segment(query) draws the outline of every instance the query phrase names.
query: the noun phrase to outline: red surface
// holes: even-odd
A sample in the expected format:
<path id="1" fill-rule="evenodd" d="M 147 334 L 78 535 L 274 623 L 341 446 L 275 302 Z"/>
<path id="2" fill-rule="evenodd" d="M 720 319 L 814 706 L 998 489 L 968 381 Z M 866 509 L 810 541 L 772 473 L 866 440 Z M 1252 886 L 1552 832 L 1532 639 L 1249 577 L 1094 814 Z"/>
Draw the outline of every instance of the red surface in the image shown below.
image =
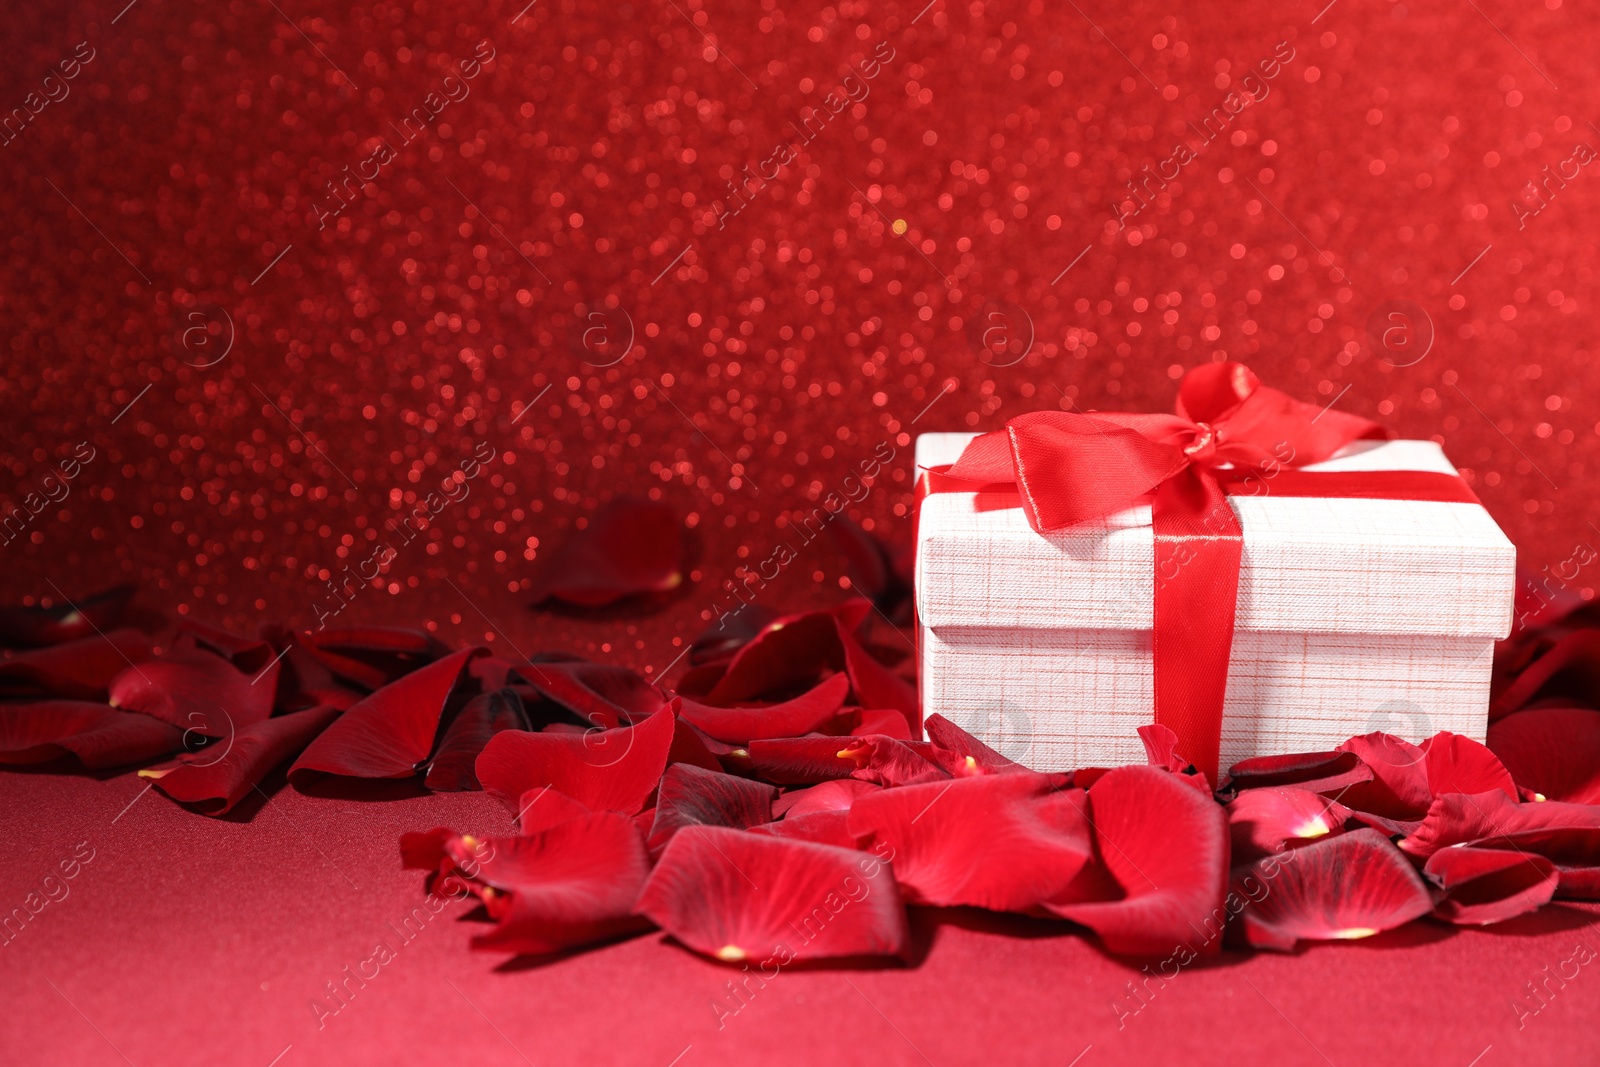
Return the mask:
<path id="1" fill-rule="evenodd" d="M 1575 3 L 1393 3 L 1174 5 L 641 3 L 336 4 L 139 2 L 26 6 L 10 13 L 0 109 L 64 87 L 43 78 L 78 53 L 76 76 L 0 152 L 0 318 L 11 346 L 0 388 L 5 502 L 56 495 L 0 553 L 0 598 L 39 602 L 134 578 L 150 603 L 247 632 L 264 620 L 313 627 L 327 580 L 392 542 L 396 560 L 336 621 L 416 621 L 454 644 L 566 649 L 659 672 L 729 599 L 719 583 L 795 537 L 787 525 L 889 446 L 899 468 L 851 508 L 862 524 L 905 541 L 912 432 L 991 427 L 1036 406 L 1168 410 L 1182 369 L 1226 354 L 1286 391 L 1441 440 L 1534 568 L 1592 587 L 1573 544 L 1592 535 L 1589 479 L 1600 457 L 1592 355 L 1596 190 L 1573 145 L 1600 143 L 1591 58 L 1596 16 Z M 208 821 L 151 792 L 114 823 L 137 779 L 0 774 L 0 883 L 12 908 L 82 839 L 97 856 L 0 956 L 8 1009 L 0 1021 L 0 1060 L 14 1062 L 194 1062 L 356 1062 L 448 1056 L 543 1063 L 714 1061 L 924 1062 L 1026 1062 L 1163 1061 L 1472 1063 L 1581 1062 L 1597 1043 L 1589 966 L 1519 1031 L 1510 999 L 1594 938 L 1590 910 L 1560 906 L 1483 933 L 1436 928 L 1185 971 L 1119 1033 L 1109 1001 L 1135 973 L 1078 936 L 962 918 L 933 928 L 927 957 L 912 969 L 787 972 L 718 1034 L 710 1005 L 729 972 L 649 937 L 547 964 L 496 970 L 455 924 L 431 926 L 319 1033 L 307 1001 L 418 901 L 418 876 L 399 871 L 397 834 L 442 823 L 505 830 L 499 808 L 481 795 L 374 802 L 277 794 L 264 808 Z M 676 600 L 645 618 L 581 619 L 527 613 L 535 565 L 583 515 L 620 490 L 657 495 L 690 518 L 693 572 Z M 768 187 L 718 228 L 730 178 L 761 161 L 883 41 L 895 48 L 859 106 L 832 119 Z M 1163 161 L 1240 84 L 1271 88 L 1120 233 L 1111 202 L 1137 170 Z M 844 560 L 821 538 L 759 595 L 774 610 L 833 600 Z M 409 144 L 392 129 L 487 37 L 497 57 Z M 330 182 L 386 135 L 396 155 L 323 232 Z M 442 480 L 491 448 L 495 455 L 418 536 L 394 529 Z M 628 313 L 634 348 L 585 331 L 608 300 Z M 1435 335 L 1425 355 L 1382 339 L 1398 300 L 1406 327 Z M 1508 203 L 1547 166 L 1578 176 L 1548 183 L 1537 215 Z M 1268 84 L 1242 80 L 1283 41 L 1296 51 Z M 75 476 L 46 482 L 74 454 Z"/>

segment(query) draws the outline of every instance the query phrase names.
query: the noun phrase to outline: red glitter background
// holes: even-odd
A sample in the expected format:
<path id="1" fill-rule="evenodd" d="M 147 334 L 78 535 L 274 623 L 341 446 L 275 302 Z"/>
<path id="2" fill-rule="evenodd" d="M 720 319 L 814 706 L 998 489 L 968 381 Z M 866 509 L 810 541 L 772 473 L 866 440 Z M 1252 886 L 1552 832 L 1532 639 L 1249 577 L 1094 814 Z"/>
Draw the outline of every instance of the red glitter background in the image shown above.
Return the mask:
<path id="1" fill-rule="evenodd" d="M 4 549 L 0 597 L 36 604 L 135 579 L 149 605 L 250 633 L 264 620 L 311 628 L 327 580 L 392 538 L 385 530 L 482 446 L 497 459 L 336 621 L 400 622 L 521 654 L 555 647 L 660 673 L 726 601 L 718 586 L 783 541 L 789 514 L 810 509 L 887 439 L 899 458 L 851 515 L 889 540 L 907 540 L 912 436 L 921 430 L 989 429 L 1038 406 L 1168 410 L 1183 368 L 1222 357 L 1248 362 L 1271 384 L 1442 442 L 1533 568 L 1560 568 L 1593 533 L 1586 484 L 1600 444 L 1590 347 L 1597 199 L 1586 160 L 1600 143 L 1591 56 L 1600 20 L 1570 2 L 1326 0 L 1303 4 L 788 3 L 484 4 L 119 1 L 25 6 L 8 13 L 8 62 L 0 74 L 3 318 L 9 338 L 0 457 L 8 513 L 86 442 L 95 455 Z M 693 580 L 667 608 L 643 618 L 596 620 L 531 613 L 527 591 L 540 561 L 600 503 L 622 491 L 670 501 L 692 528 Z M 844 560 L 824 539 L 807 548 L 762 597 L 774 609 L 838 598 Z M 1164 169 L 1143 204 L 1125 201 L 1146 166 Z M 1171 178 L 1174 147 L 1205 147 Z M 826 96 L 861 95 L 833 115 Z"/>

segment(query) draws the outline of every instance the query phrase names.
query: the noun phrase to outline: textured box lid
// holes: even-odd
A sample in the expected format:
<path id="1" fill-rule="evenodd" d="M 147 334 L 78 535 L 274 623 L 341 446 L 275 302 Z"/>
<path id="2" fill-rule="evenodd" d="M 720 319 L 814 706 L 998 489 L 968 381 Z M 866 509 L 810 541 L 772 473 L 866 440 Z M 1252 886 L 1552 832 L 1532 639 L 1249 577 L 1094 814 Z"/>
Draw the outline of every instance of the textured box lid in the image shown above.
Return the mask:
<path id="1" fill-rule="evenodd" d="M 1516 550 L 1483 507 L 1465 503 L 1272 496 L 1266 494 L 1228 498 L 1245 532 L 1236 624 L 1242 630 L 1331 633 L 1432 634 L 1502 638 L 1511 630 Z M 1154 584 L 1154 540 L 1148 504 L 1049 536 L 1033 531 L 1019 507 L 993 507 L 1015 496 L 955 492 L 932 494 L 921 502 L 916 565 L 917 606 L 921 625 L 1067 629 L 1151 630 Z M 1456 473 L 1434 441 L 1402 441 L 1354 443 L 1334 458 L 1303 469 L 1331 471 L 1408 470 Z M 918 436 L 915 459 L 919 468 L 952 463 L 975 433 L 929 433 Z"/>

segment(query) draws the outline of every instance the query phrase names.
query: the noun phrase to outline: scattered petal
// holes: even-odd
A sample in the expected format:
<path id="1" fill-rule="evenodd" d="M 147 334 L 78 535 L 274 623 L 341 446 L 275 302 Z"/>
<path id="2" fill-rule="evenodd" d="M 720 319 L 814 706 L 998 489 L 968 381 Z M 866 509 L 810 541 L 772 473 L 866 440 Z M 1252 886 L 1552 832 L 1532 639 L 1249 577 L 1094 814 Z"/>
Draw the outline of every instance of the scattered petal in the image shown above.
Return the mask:
<path id="1" fill-rule="evenodd" d="M 493 736 L 503 730 L 528 730 L 530 723 L 519 696 L 511 688 L 480 694 L 469 701 L 452 720 L 432 758 L 424 785 L 433 791 L 464 791 L 481 789 L 474 768 L 476 759 Z"/>
<path id="2" fill-rule="evenodd" d="M 1341 832 L 1351 813 L 1341 805 L 1321 795 L 1299 787 L 1284 786 L 1254 789 L 1243 792 L 1227 806 L 1234 865 L 1248 863 L 1282 852 L 1285 848 L 1299 845 Z"/>
<path id="3" fill-rule="evenodd" d="M 1553 800 L 1584 804 L 1600 804 L 1600 711 L 1578 708 L 1556 707 L 1523 710 L 1491 724 L 1487 744 L 1507 769 L 1517 785 Z"/>
<path id="4" fill-rule="evenodd" d="M 30 647 L 50 646 L 87 638 L 116 629 L 123 624 L 136 589 L 133 584 L 124 584 L 72 601 L 64 601 L 49 608 L 7 605 L 0 608 L 0 645 Z"/>
<path id="5" fill-rule="evenodd" d="M 847 829 L 866 848 L 893 860 L 895 877 L 908 902 L 940 906 L 970 905 L 1004 911 L 1024 911 L 1063 892 L 1090 858 L 1091 844 L 1083 791 L 1058 789 L 1043 775 L 1001 773 L 881 790 L 858 799 L 849 809 Z"/>
<path id="6" fill-rule="evenodd" d="M 102 704 L 65 700 L 53 700 L 29 704 L 0 706 L 0 765 L 29 765 L 48 762 L 71 754 L 87 769 L 104 769 L 142 762 L 165 756 L 183 747 L 183 731 L 146 715 L 119 711 Z"/>
<path id="7" fill-rule="evenodd" d="M 232 809 L 278 766 L 296 756 L 340 714 L 339 709 L 325 706 L 267 719 L 248 726 L 202 750 L 181 757 L 176 766 L 140 772 L 142 777 L 153 779 L 155 786 L 174 800 L 191 806 L 202 814 L 217 816 Z"/>
<path id="8" fill-rule="evenodd" d="M 533 587 L 533 601 L 536 605 L 550 599 L 585 608 L 601 607 L 638 594 L 672 592 L 684 583 L 682 523 L 670 505 L 634 497 L 618 497 L 594 514 L 585 529 L 575 531 L 561 549 L 550 557 Z"/>
<path id="9" fill-rule="evenodd" d="M 1227 820 L 1220 806 L 1168 772 L 1148 767 L 1131 766 L 1112 769 L 1097 779 L 1087 792 L 1097 859 L 1109 879 L 1077 885 L 1044 906 L 1047 912 L 1094 929 L 1110 952 L 1131 955 L 1169 954 L 1179 944 L 1191 944 L 1209 921 L 1220 925 L 1228 874 L 1229 848 Z M 1084 894 L 1110 884 L 1117 892 L 1113 898 L 1084 899 Z M 1221 949 L 1219 936 L 1206 939 L 1195 951 L 1203 955 Z"/>
<path id="10" fill-rule="evenodd" d="M 1464 736 L 1442 731 L 1424 742 L 1421 747 L 1426 756 L 1425 767 L 1429 790 L 1434 797 L 1449 793 L 1475 794 L 1498 789 L 1514 800 L 1518 794 L 1512 776 L 1489 748 Z"/>
<path id="11" fill-rule="evenodd" d="M 1430 912 L 1434 904 L 1425 884 L 1405 857 L 1379 832 L 1364 827 L 1254 862 L 1234 879 L 1233 900 L 1240 902 L 1244 936 L 1251 946 L 1289 951 L 1300 940 L 1357 939 L 1397 927 Z"/>
<path id="12" fill-rule="evenodd" d="M 743 743 L 751 740 L 796 737 L 813 732 L 839 714 L 851 685 L 848 676 L 837 673 L 804 694 L 786 702 L 764 706 L 718 708 L 681 697 L 683 718 L 715 739 L 728 743 Z"/>
<path id="13" fill-rule="evenodd" d="M 772 820 L 772 809 L 777 790 L 773 786 L 689 765 L 669 765 L 660 783 L 654 819 L 647 843 L 652 856 L 658 856 L 672 837 L 683 828 L 694 825 L 721 826 L 744 830 Z"/>
<path id="14" fill-rule="evenodd" d="M 151 640 L 139 630 L 119 629 L 62 644 L 12 655 L 0 660 L 0 696 L 35 696 L 90 700 L 104 700 L 112 680 L 131 665 L 147 660 L 151 653 Z"/>
<path id="15" fill-rule="evenodd" d="M 484 652 L 481 648 L 470 648 L 453 653 L 379 689 L 350 708 L 307 748 L 289 771 L 289 777 L 298 787 L 319 774 L 385 779 L 413 777 L 433 751 L 441 715 L 452 692 L 470 660 Z"/>
<path id="16" fill-rule="evenodd" d="M 1537 909 L 1550 901 L 1560 881 L 1554 865 L 1545 857 L 1498 849 L 1464 847 L 1440 850 L 1429 859 L 1424 869 L 1426 875 L 1447 892 L 1433 911 L 1437 917 L 1459 925 L 1484 925 L 1502 921 Z"/>
<path id="17" fill-rule="evenodd" d="M 185 730 L 211 737 L 229 737 L 271 716 L 276 691 L 271 684 L 254 685 L 252 677 L 215 652 L 174 647 L 167 654 L 124 669 L 110 684 L 110 705 L 124 710 L 145 713 Z"/>
<path id="18" fill-rule="evenodd" d="M 668 706 L 634 726 L 574 733 L 503 731 L 494 736 L 477 759 L 476 774 L 486 791 L 513 810 L 528 790 L 548 785 L 595 811 L 612 810 L 631 815 L 641 810 L 661 779 L 674 738 L 674 710 Z"/>
<path id="19" fill-rule="evenodd" d="M 907 947 L 908 928 L 904 909 L 888 866 L 873 856 L 826 845 L 714 827 L 691 827 L 680 832 L 672 840 L 640 896 L 636 909 L 689 948 L 720 961 L 775 960 L 781 965 L 793 960 L 901 955 Z"/>
<path id="20" fill-rule="evenodd" d="M 948 779 L 946 772 L 922 756 L 908 743 L 884 736 L 840 737 L 814 735 L 806 737 L 752 741 L 748 747 L 749 767 L 758 777 L 780 785 L 812 784 L 833 779 L 850 777 L 882 785 L 903 785 Z"/>

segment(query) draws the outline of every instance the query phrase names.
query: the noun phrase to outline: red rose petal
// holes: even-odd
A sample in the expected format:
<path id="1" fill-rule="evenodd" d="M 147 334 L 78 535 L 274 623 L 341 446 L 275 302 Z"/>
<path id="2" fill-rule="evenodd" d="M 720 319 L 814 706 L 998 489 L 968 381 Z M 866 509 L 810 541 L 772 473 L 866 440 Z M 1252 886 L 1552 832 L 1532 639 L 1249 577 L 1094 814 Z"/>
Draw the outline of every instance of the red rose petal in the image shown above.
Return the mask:
<path id="1" fill-rule="evenodd" d="M 1108 771 L 1087 790 L 1096 852 L 1103 869 L 1121 893 L 1117 899 L 1082 900 L 1075 891 L 1044 905 L 1045 911 L 1093 929 L 1110 952 L 1135 955 L 1170 954 L 1178 944 L 1191 944 L 1198 934 L 1221 910 L 1228 875 L 1229 843 L 1226 816 L 1217 804 L 1167 771 L 1130 765 Z M 1220 938 L 1211 938 L 1197 950 L 1203 955 L 1220 949 Z"/>
<path id="2" fill-rule="evenodd" d="M 319 773 L 364 778 L 392 779 L 412 777 L 432 752 L 445 704 L 470 660 L 485 653 L 482 648 L 469 648 L 453 653 L 379 689 L 350 708 L 305 750 L 289 771 L 289 777 L 297 786 L 306 783 Z"/>
<path id="3" fill-rule="evenodd" d="M 611 810 L 632 814 L 641 810 L 661 779 L 673 741 L 675 723 L 672 707 L 660 710 L 636 726 L 576 733 L 529 733 L 508 730 L 495 735 L 478 758 L 475 773 L 487 792 L 514 810 L 521 797 L 531 789 L 549 785 L 593 810 Z"/>
<path id="4" fill-rule="evenodd" d="M 1163 724 L 1151 724 L 1137 728 L 1138 733 L 1146 749 L 1148 765 L 1162 768 L 1182 776 L 1185 783 L 1201 792 L 1209 798 L 1213 794 L 1208 777 L 1177 752 L 1178 737 L 1173 730 Z"/>
<path id="5" fill-rule="evenodd" d="M 1577 708 L 1544 708 L 1519 711 L 1490 725 L 1487 745 L 1509 771 L 1516 784 L 1553 800 L 1587 804 L 1600 803 L 1600 711 Z"/>
<path id="6" fill-rule="evenodd" d="M 258 686 L 254 678 L 217 653 L 176 647 L 166 654 L 125 669 L 112 682 L 109 689 L 111 706 L 147 714 L 184 729 L 210 737 L 228 737 L 270 717 L 275 697 L 274 679 L 263 678 Z"/>
<path id="7" fill-rule="evenodd" d="M 1234 879 L 1233 899 L 1242 902 L 1243 930 L 1249 945 L 1288 951 L 1300 940 L 1356 939 L 1398 927 L 1431 911 L 1434 904 L 1426 886 L 1406 858 L 1378 831 L 1361 828 L 1253 863 Z"/>
<path id="8" fill-rule="evenodd" d="M 373 627 L 351 627 L 317 631 L 300 639 L 305 648 L 335 675 L 368 691 L 376 690 L 438 659 L 449 651 L 442 643 L 427 633 L 403 628 Z"/>
<path id="9" fill-rule="evenodd" d="M 812 732 L 838 715 L 850 686 L 848 675 L 838 674 L 828 678 L 806 693 L 787 702 L 759 707 L 715 707 L 682 698 L 682 717 L 715 739 L 729 743 L 744 743 L 758 739 L 796 737 Z"/>
<path id="10" fill-rule="evenodd" d="M 1450 846 L 1524 834 L 1559 830 L 1600 831 L 1600 806 L 1555 802 L 1519 803 L 1508 798 L 1498 789 L 1481 794 L 1449 794 L 1435 800 L 1417 830 L 1400 842 L 1400 847 L 1409 854 L 1425 857 Z"/>
<path id="11" fill-rule="evenodd" d="M 21 653 L 0 660 L 0 696 L 41 696 L 91 700 L 104 699 L 112 680 L 130 666 L 148 659 L 151 652 L 151 640 L 139 630 L 119 629 L 62 644 Z"/>
<path id="12" fill-rule="evenodd" d="M 1600 704 L 1600 630 L 1580 629 L 1559 637 L 1551 648 L 1538 657 L 1495 697 L 1491 711 L 1491 720 L 1524 707 L 1543 695 L 1572 698 L 1570 703 Z"/>
<path id="13" fill-rule="evenodd" d="M 778 791 L 773 786 L 688 765 L 669 765 L 660 783 L 655 815 L 647 843 L 652 856 L 658 856 L 673 836 L 683 828 L 694 825 L 723 826 L 743 830 L 772 820 L 772 805 Z"/>
<path id="14" fill-rule="evenodd" d="M 1083 792 L 1058 789 L 1043 775 L 1002 774 L 963 778 L 883 790 L 860 798 L 849 808 L 847 828 L 863 847 L 893 861 L 895 878 L 908 902 L 940 906 L 970 905 L 1004 911 L 1026 910 L 1064 891 L 1091 856 L 1091 843 Z"/>
<path id="15" fill-rule="evenodd" d="M 50 646 L 91 637 L 121 627 L 136 590 L 133 584 L 123 584 L 70 602 L 64 601 L 49 608 L 21 606 L 0 606 L 0 645 L 34 647 Z"/>
<path id="16" fill-rule="evenodd" d="M 928 737 L 935 745 L 956 755 L 964 762 L 970 761 L 973 766 L 989 773 L 1026 773 L 1028 769 L 1003 756 L 954 723 L 938 714 L 928 718 L 924 724 Z"/>
<path id="17" fill-rule="evenodd" d="M 813 612 L 779 618 L 739 650 L 728 664 L 721 677 L 706 695 L 707 702 L 722 706 L 734 705 L 813 685 L 818 673 L 826 668 L 841 669 L 843 664 L 836 627 L 831 612 Z"/>
<path id="18" fill-rule="evenodd" d="M 1448 732 L 1442 732 L 1426 740 L 1421 747 L 1426 755 L 1425 768 L 1429 788 L 1433 797 L 1449 793 L 1475 794 L 1498 789 L 1514 800 L 1518 795 L 1512 776 L 1490 749 L 1471 739 Z"/>
<path id="19" fill-rule="evenodd" d="M 493 736 L 504 730 L 527 730 L 530 724 L 520 698 L 512 689 L 481 693 L 469 701 L 455 717 L 446 730 L 431 761 L 425 783 L 426 787 L 435 791 L 468 791 L 481 789 L 474 768 L 476 759 Z"/>
<path id="20" fill-rule="evenodd" d="M 659 689 L 634 671 L 623 666 L 581 662 L 529 664 L 518 669 L 544 696 L 570 710 L 577 718 L 591 726 L 607 729 L 654 714 L 668 703 L 668 697 Z"/>
<path id="21" fill-rule="evenodd" d="M 785 817 L 781 820 L 749 828 L 754 833 L 833 846 L 853 850 L 858 849 L 858 839 L 848 831 L 847 812 L 843 810 L 820 810 Z"/>
<path id="22" fill-rule="evenodd" d="M 602 607 L 637 594 L 671 592 L 684 582 L 682 524 L 671 506 L 634 497 L 618 497 L 592 516 L 586 529 L 575 531 L 564 545 L 548 559 L 533 587 L 533 603 L 538 604 L 550 599 L 585 608 Z"/>
<path id="23" fill-rule="evenodd" d="M 297 755 L 340 714 L 338 709 L 325 706 L 259 721 L 203 750 L 182 758 L 175 767 L 140 772 L 141 776 L 152 779 L 156 787 L 175 801 L 194 806 L 201 814 L 222 815 L 234 807 L 275 768 Z"/>
<path id="24" fill-rule="evenodd" d="M 515 818 L 520 833 L 525 834 L 537 833 L 572 818 L 589 813 L 589 808 L 548 785 L 526 791 L 520 799 Z"/>
<path id="25" fill-rule="evenodd" d="M 0 765 L 29 765 L 47 762 L 72 754 L 88 769 L 104 769 L 156 759 L 180 749 L 183 743 L 183 731 L 146 715 L 119 711 L 102 704 L 65 700 L 54 700 L 29 704 L 0 706 Z"/>
<path id="26" fill-rule="evenodd" d="M 850 730 L 851 735 L 860 736 L 879 734 L 901 740 L 912 740 L 910 727 L 903 713 L 893 709 L 857 709 L 854 714 L 855 723 Z"/>
<path id="27" fill-rule="evenodd" d="M 796 817 L 820 811 L 847 811 L 855 800 L 864 795 L 880 791 L 883 787 L 876 784 L 855 779 L 837 779 L 806 788 L 789 790 L 774 803 L 773 812 L 775 817 Z"/>
<path id="28" fill-rule="evenodd" d="M 824 845 L 714 827 L 691 827 L 676 834 L 640 895 L 636 909 L 693 951 L 725 961 L 752 960 L 761 961 L 899 955 L 907 948 L 908 928 L 904 909 L 889 869 L 873 856 Z"/>
<path id="29" fill-rule="evenodd" d="M 909 621 L 909 610 L 912 592 L 910 577 L 897 567 L 894 555 L 888 547 L 844 514 L 833 518 L 827 528 L 846 558 L 851 586 L 871 600 L 892 622 Z"/>
<path id="30" fill-rule="evenodd" d="M 423 869 L 434 873 L 450 858 L 445 845 L 459 835 L 447 827 L 438 827 L 427 831 L 406 832 L 402 834 L 400 844 L 403 869 Z"/>
<path id="31" fill-rule="evenodd" d="M 1234 765 L 1228 772 L 1228 786 L 1237 790 L 1284 785 L 1295 785 L 1318 793 L 1335 794 L 1352 785 L 1373 780 L 1373 772 L 1353 751 L 1306 753 L 1252 758 Z"/>
<path id="32" fill-rule="evenodd" d="M 871 655 L 855 637 L 844 621 L 836 618 L 835 624 L 844 658 L 843 668 L 850 678 L 852 690 L 858 703 L 866 707 L 894 709 L 902 713 L 913 736 L 920 736 L 922 729 L 920 705 L 915 688 Z"/>
<path id="33" fill-rule="evenodd" d="M 474 842 L 466 858 L 468 873 L 497 891 L 511 893 L 510 904 L 500 913 L 498 925 L 491 931 L 473 938 L 472 947 L 528 955 L 543 955 L 640 931 L 647 927 L 632 911 L 650 869 L 642 837 L 628 817 L 607 811 L 575 817 L 535 834 Z"/>
<path id="34" fill-rule="evenodd" d="M 1434 909 L 1434 916 L 1459 925 L 1484 925 L 1502 921 L 1537 909 L 1550 901 L 1560 882 L 1554 864 L 1544 857 L 1497 849 L 1464 847 L 1444 849 L 1434 854 L 1425 866 L 1425 874 L 1448 893 Z"/>
<path id="35" fill-rule="evenodd" d="M 1372 781 L 1355 783 L 1339 795 L 1340 802 L 1355 811 L 1377 816 L 1392 822 L 1419 819 L 1425 814 L 1432 800 L 1426 768 L 1427 756 L 1423 749 L 1391 735 L 1377 732 L 1349 739 L 1337 750 L 1355 753 L 1373 773 Z"/>
<path id="36" fill-rule="evenodd" d="M 1321 795 L 1302 788 L 1285 786 L 1254 789 L 1240 793 L 1227 807 L 1234 865 L 1253 862 L 1263 857 L 1279 853 L 1286 847 L 1305 843 L 1341 831 L 1350 814 L 1343 806 Z"/>
<path id="37" fill-rule="evenodd" d="M 748 747 L 749 765 L 754 774 L 770 782 L 786 785 L 813 784 L 827 780 L 850 777 L 883 785 L 903 785 L 948 779 L 947 773 L 920 755 L 906 742 L 879 735 L 847 738 L 823 736 L 752 741 Z"/>

